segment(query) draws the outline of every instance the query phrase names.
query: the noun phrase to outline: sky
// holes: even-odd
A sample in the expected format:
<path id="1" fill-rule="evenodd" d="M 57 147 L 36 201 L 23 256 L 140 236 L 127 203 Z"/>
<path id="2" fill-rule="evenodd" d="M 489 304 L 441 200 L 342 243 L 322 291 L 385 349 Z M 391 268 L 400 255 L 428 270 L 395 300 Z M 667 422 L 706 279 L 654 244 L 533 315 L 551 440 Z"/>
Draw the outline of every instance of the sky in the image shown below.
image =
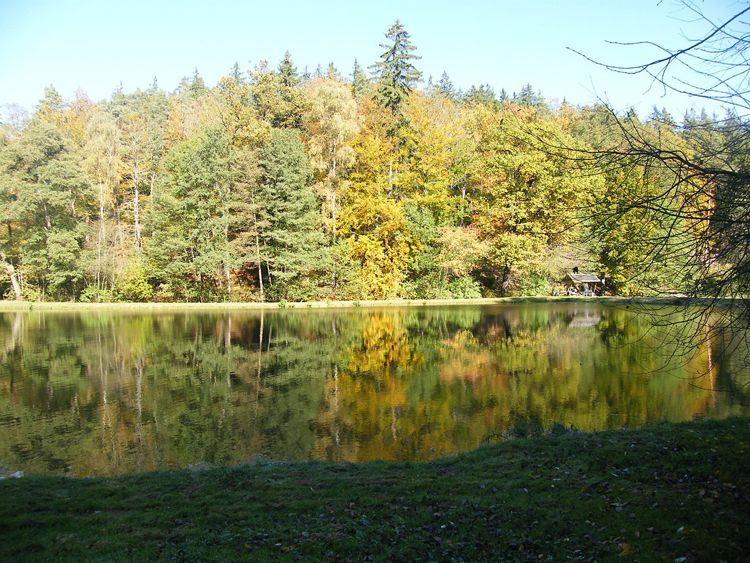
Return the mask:
<path id="1" fill-rule="evenodd" d="M 237 62 L 242 70 L 250 69 L 265 58 L 274 69 L 288 50 L 297 69 L 311 72 L 332 62 L 341 73 L 350 77 L 355 59 L 365 68 L 375 63 L 380 57 L 387 30 L 398 19 L 407 30 L 421 60 L 414 62 L 426 80 L 431 76 L 436 83 L 445 71 L 457 89 L 467 90 L 473 85 L 488 84 L 498 95 L 502 88 L 512 95 L 528 83 L 549 101 L 588 105 L 602 98 L 620 111 L 633 106 L 640 115 L 649 115 L 654 105 L 667 108 L 678 119 L 689 108 L 701 109 L 706 103 L 651 88 L 647 77 L 619 75 L 589 62 L 575 50 L 602 62 L 627 65 L 653 59 L 656 51 L 607 43 L 651 40 L 665 46 L 683 45 L 683 35 L 695 37 L 705 28 L 672 0 L 261 0 L 0 0 L 0 107 L 18 103 L 31 112 L 50 84 L 66 99 L 72 99 L 79 88 L 95 101 L 108 99 L 120 84 L 125 92 L 148 88 L 156 77 L 162 90 L 173 91 L 184 76 L 191 76 L 196 69 L 209 87 L 215 85 Z M 743 3 L 735 0 L 695 0 L 705 13 L 719 20 L 728 18 Z"/>

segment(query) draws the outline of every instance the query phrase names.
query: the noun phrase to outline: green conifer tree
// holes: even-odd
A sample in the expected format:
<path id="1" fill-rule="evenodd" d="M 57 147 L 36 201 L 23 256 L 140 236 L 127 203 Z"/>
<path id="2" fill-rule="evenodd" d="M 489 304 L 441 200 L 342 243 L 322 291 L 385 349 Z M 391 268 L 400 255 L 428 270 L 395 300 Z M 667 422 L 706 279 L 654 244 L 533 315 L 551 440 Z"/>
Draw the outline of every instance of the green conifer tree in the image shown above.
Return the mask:
<path id="1" fill-rule="evenodd" d="M 352 89 L 355 100 L 360 101 L 369 88 L 369 81 L 365 73 L 362 68 L 358 63 L 357 59 L 355 59 L 352 77 Z"/>
<path id="2" fill-rule="evenodd" d="M 290 130 L 274 130 L 271 141 L 260 149 L 259 162 L 262 172 L 262 220 L 269 225 L 261 235 L 267 258 L 268 292 L 271 298 L 301 300 L 312 298 L 316 292 L 316 273 L 322 270 L 324 255 L 324 236 L 320 228 L 321 219 L 318 200 L 312 188 L 312 169 L 304 146 L 297 132 Z"/>
<path id="3" fill-rule="evenodd" d="M 280 62 L 278 68 L 278 75 L 283 86 L 287 88 L 293 88 L 299 85 L 301 81 L 297 69 L 294 65 L 290 52 L 286 50 L 284 57 Z"/>
<path id="4" fill-rule="evenodd" d="M 488 85 L 480 85 L 478 88 L 472 85 L 468 92 L 463 97 L 464 102 L 484 105 L 493 109 L 497 109 L 498 101 L 492 88 Z"/>
<path id="5" fill-rule="evenodd" d="M 380 44 L 380 47 L 387 50 L 381 55 L 381 60 L 372 66 L 377 83 L 376 99 L 381 105 L 390 109 L 396 114 L 399 110 L 399 106 L 421 79 L 422 74 L 411 62 L 422 58 L 412 53 L 417 49 L 411 44 L 410 36 L 398 19 L 385 35 L 392 43 Z"/>
<path id="6" fill-rule="evenodd" d="M 444 71 L 441 78 L 437 83 L 436 90 L 442 95 L 451 100 L 455 100 L 456 96 L 456 91 L 454 86 L 447 73 Z"/>

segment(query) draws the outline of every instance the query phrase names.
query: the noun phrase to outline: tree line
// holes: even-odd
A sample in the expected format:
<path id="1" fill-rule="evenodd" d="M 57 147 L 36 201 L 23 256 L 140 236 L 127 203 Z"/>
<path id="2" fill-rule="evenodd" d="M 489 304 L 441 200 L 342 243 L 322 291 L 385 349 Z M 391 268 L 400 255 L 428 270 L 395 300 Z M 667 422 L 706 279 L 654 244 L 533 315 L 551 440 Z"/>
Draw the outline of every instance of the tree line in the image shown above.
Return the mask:
<path id="1" fill-rule="evenodd" d="M 245 72 L 237 64 L 212 88 L 196 73 L 167 93 L 157 85 L 127 94 L 120 89 L 98 104 L 82 93 L 67 101 L 50 85 L 30 118 L 17 115 L 0 126 L 0 291 L 6 299 L 85 301 L 290 301 L 407 298 L 417 299 L 550 294 L 562 291 L 573 267 L 605 277 L 607 292 L 626 295 L 686 290 L 696 278 L 696 267 L 724 271 L 737 261 L 736 245 L 720 235 L 729 218 L 712 188 L 712 164 L 744 139 L 745 122 L 733 112 L 720 120 L 703 112 L 688 112 L 679 124 L 664 108 L 642 117 L 632 110 L 621 116 L 602 103 L 578 108 L 564 101 L 551 103 L 529 85 L 512 95 L 482 85 L 461 93 L 446 75 L 424 83 L 410 35 L 398 21 L 386 32 L 382 58 L 366 70 L 356 60 L 350 76 L 333 67 L 300 73 L 288 52 L 275 68 L 264 61 Z M 696 169 L 688 182 L 674 182 L 680 162 L 625 149 L 636 140 L 705 166 Z"/>

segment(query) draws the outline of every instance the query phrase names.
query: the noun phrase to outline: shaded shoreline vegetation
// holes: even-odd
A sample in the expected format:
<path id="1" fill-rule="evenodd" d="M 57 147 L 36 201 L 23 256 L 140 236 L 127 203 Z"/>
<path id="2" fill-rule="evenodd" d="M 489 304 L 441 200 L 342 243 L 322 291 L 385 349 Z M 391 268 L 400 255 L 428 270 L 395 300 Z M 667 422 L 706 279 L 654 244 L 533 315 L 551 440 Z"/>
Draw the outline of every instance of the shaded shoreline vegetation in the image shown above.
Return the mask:
<path id="1" fill-rule="evenodd" d="M 367 70 L 356 62 L 350 75 L 333 68 L 299 71 L 288 52 L 276 66 L 263 62 L 245 72 L 237 65 L 212 88 L 196 72 L 168 93 L 157 85 L 130 93 L 118 90 L 107 100 L 94 102 L 80 92 L 68 101 L 50 86 L 31 117 L 15 113 L 0 131 L 0 292 L 7 300 L 110 302 L 239 302 L 465 298 L 561 294 L 574 267 L 604 277 L 609 295 L 712 292 L 709 286 L 692 291 L 697 267 L 731 271 L 734 258 L 719 243 L 727 218 L 721 216 L 717 190 L 694 191 L 694 184 L 712 185 L 711 170 L 671 193 L 675 175 L 669 163 L 633 155 L 613 162 L 591 157 L 628 144 L 633 138 L 658 140 L 660 147 L 706 163 L 724 147 L 741 144 L 744 122 L 730 113 L 725 120 L 694 111 L 676 119 L 662 108 L 642 117 L 631 111 L 619 117 L 603 104 L 577 108 L 564 101 L 546 99 L 528 84 L 512 95 L 481 86 L 458 92 L 447 75 L 424 81 L 410 36 L 398 22 L 386 34 L 383 57 Z M 661 202 L 660 214 L 633 204 L 644 199 Z M 679 251 L 663 242 L 679 240 Z M 689 210 L 675 220 L 673 209 Z"/>

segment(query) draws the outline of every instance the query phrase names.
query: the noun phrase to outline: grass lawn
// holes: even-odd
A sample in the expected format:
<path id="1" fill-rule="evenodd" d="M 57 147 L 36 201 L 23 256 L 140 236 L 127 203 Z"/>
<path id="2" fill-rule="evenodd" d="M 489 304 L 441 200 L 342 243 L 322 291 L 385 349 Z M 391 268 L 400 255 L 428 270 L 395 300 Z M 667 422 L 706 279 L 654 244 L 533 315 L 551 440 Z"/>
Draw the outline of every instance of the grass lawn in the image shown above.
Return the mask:
<path id="1" fill-rule="evenodd" d="M 409 463 L 328 464 L 315 462 L 271 463 L 132 475 L 114 478 L 79 479 L 33 476 L 0 480 L 0 561 L 370 561 L 650 561 L 687 562 L 750 561 L 750 419 L 728 419 L 587 434 L 559 429 L 546 437 L 514 440 L 484 447 L 476 451 L 423 464 Z"/>

